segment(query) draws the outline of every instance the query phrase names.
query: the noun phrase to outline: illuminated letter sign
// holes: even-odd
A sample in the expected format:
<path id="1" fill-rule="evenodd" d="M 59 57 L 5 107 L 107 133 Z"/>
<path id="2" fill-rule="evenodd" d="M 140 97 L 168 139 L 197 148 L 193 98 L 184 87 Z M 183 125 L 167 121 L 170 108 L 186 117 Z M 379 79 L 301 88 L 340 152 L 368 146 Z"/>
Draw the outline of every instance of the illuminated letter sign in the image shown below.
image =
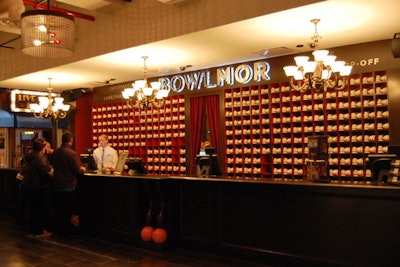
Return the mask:
<path id="1" fill-rule="evenodd" d="M 234 71 L 233 67 L 227 67 L 225 70 L 221 68 L 218 68 L 217 71 L 217 84 L 220 86 L 224 86 L 224 81 L 228 82 L 227 83 L 227 84 L 232 85 L 234 84 L 234 74 L 233 76 Z"/>
<path id="2" fill-rule="evenodd" d="M 243 64 L 238 66 L 235 71 L 235 80 L 240 83 L 245 84 L 246 84 L 252 80 L 253 75 L 253 71 L 251 67 L 247 65 Z"/>
<path id="3" fill-rule="evenodd" d="M 184 90 L 185 86 L 185 80 L 183 76 L 179 75 L 176 75 L 172 77 L 171 82 L 172 89 L 177 92 L 182 92 Z"/>
<path id="4" fill-rule="evenodd" d="M 201 89 L 201 86 L 204 75 L 204 73 L 189 73 L 191 74 L 186 74 L 185 76 L 187 84 L 187 86 L 186 86 L 188 90 L 192 91 L 195 89 Z"/>
<path id="5" fill-rule="evenodd" d="M 175 75 L 171 78 L 166 77 L 158 79 L 161 84 L 161 89 L 168 89 L 181 94 L 185 88 L 189 91 L 200 90 L 204 88 L 209 89 L 226 86 L 231 86 L 236 83 L 247 84 L 253 81 L 256 82 L 260 82 L 270 80 L 269 74 L 270 66 L 268 62 L 255 62 L 253 66 L 246 64 L 240 64 L 235 68 L 231 66 L 216 69 L 215 77 L 211 75 L 211 71 L 201 71 L 183 74 L 179 74 Z M 213 77 L 215 78 L 215 82 L 211 81 Z"/>
<path id="6" fill-rule="evenodd" d="M 255 81 L 259 82 L 264 80 L 266 81 L 271 79 L 268 74 L 270 70 L 270 65 L 266 62 L 258 62 L 254 63 L 254 81 Z"/>
<path id="7" fill-rule="evenodd" d="M 32 103 L 37 103 L 38 101 L 37 97 L 40 96 L 48 96 L 48 93 L 44 92 L 35 91 L 17 90 L 17 89 L 11 91 L 11 111 L 16 112 L 22 112 L 31 113 L 32 111 L 29 106 Z M 53 98 L 54 97 L 60 95 L 58 94 L 52 93 Z"/>

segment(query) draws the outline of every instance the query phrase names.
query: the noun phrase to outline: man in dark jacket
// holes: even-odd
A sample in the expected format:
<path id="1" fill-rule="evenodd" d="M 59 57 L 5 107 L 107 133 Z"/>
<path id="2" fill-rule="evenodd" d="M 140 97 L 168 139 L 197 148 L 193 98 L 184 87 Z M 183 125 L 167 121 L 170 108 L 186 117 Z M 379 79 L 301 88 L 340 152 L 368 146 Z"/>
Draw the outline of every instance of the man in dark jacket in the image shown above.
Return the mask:
<path id="1" fill-rule="evenodd" d="M 72 216 L 78 215 L 77 204 L 77 195 L 78 177 L 82 174 L 83 170 L 80 164 L 80 160 L 76 152 L 72 148 L 73 140 L 73 136 L 71 132 L 64 132 L 62 136 L 62 145 L 53 152 L 51 159 L 54 170 L 54 179 L 56 223 L 54 227 L 56 233 L 60 238 L 64 238 L 68 236 L 70 232 L 70 224 Z"/>

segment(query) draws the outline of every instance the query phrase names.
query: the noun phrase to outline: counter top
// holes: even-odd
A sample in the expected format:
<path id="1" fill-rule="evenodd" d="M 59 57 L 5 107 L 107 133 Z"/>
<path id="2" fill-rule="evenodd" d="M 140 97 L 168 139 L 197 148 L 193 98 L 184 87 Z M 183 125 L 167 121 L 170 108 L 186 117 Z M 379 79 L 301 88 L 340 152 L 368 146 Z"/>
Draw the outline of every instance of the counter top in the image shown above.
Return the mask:
<path id="1" fill-rule="evenodd" d="M 190 176 L 156 175 L 138 174 L 134 175 L 114 174 L 102 174 L 95 172 L 86 172 L 83 176 L 92 177 L 104 177 L 111 178 L 134 179 L 168 180 L 194 181 L 203 182 L 208 182 L 241 184 L 256 185 L 258 184 L 291 187 L 295 187 L 299 190 L 302 188 L 309 190 L 313 190 L 312 187 L 319 192 L 322 190 L 328 190 L 333 193 L 336 190 L 342 190 L 346 189 L 355 191 L 356 190 L 360 190 L 359 194 L 365 194 L 372 191 L 377 192 L 377 191 L 384 192 L 392 192 L 388 195 L 396 195 L 400 194 L 400 186 L 392 185 L 379 185 L 358 183 L 344 182 L 339 183 L 334 181 L 327 183 L 319 182 L 301 181 L 257 180 L 251 180 L 233 179 L 226 177 L 202 177 Z M 0 171 L 17 171 L 20 169 L 12 168 L 0 168 Z"/>
<path id="2" fill-rule="evenodd" d="M 307 187 L 309 191 L 311 187 L 312 188 L 324 188 L 332 190 L 336 189 L 353 189 L 362 190 L 363 194 L 367 192 L 364 190 L 373 190 L 394 191 L 396 195 L 400 193 L 400 186 L 390 185 L 357 184 L 351 183 L 341 183 L 333 182 L 327 183 L 321 182 L 299 181 L 288 181 L 254 180 L 246 180 L 232 179 L 225 177 L 208 177 L 182 176 L 149 175 L 144 174 L 140 175 L 133 175 L 107 174 L 89 173 L 85 173 L 86 176 L 97 176 L 113 178 L 136 179 L 168 180 L 184 180 L 188 181 L 209 182 L 235 183 L 240 184 L 240 183 L 251 184 L 259 184 L 281 186 L 286 186 Z"/>
<path id="3" fill-rule="evenodd" d="M 87 176 L 97 176 L 113 178 L 117 178 L 134 179 L 149 179 L 160 180 L 171 179 L 171 176 L 157 175 L 149 175 L 145 174 L 135 175 L 130 175 L 112 174 L 105 174 L 94 172 L 85 172 L 84 175 Z"/>
<path id="4" fill-rule="evenodd" d="M 0 170 L 8 170 L 15 171 L 13 170 L 19 171 L 20 169 L 21 168 L 16 168 L 4 167 L 0 167 Z"/>

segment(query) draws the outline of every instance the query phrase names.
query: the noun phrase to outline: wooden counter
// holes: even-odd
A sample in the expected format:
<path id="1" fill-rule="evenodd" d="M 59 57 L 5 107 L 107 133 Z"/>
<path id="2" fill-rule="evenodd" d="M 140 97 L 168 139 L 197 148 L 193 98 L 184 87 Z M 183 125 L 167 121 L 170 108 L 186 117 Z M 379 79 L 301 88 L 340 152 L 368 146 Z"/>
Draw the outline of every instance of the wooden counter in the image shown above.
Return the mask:
<path id="1" fill-rule="evenodd" d="M 356 185 L 278 182 L 261 182 L 237 180 L 187 177 L 126 176 L 87 174 L 80 179 L 81 231 L 87 234 L 135 246 L 156 249 L 165 249 L 177 247 L 193 248 L 243 257 L 256 257 L 261 261 L 277 266 L 281 265 L 300 266 L 334 266 L 338 264 L 366 266 L 395 266 L 400 260 L 400 229 L 400 187 L 390 186 Z M 168 232 L 168 242 L 162 245 L 141 241 L 140 231 L 145 224 L 150 192 L 153 197 L 153 226 L 157 226 L 157 216 L 161 208 L 161 199 L 165 202 L 162 225 Z M 2 187 L 2 201 L 6 188 Z M 3 186 L 5 176 L 1 176 Z"/>
<path id="2" fill-rule="evenodd" d="M 221 253 L 232 253 L 236 255 L 258 257 L 264 261 L 283 262 L 308 265 L 313 264 L 342 264 L 370 266 L 390 266 L 400 260 L 400 254 L 396 252 L 400 244 L 400 188 L 388 186 L 327 184 L 310 183 L 266 182 L 189 177 L 105 176 L 87 175 L 82 183 L 82 191 L 87 200 L 87 210 L 95 220 L 90 221 L 90 232 L 112 239 L 137 245 L 150 245 L 140 240 L 139 232 L 144 225 L 147 199 L 144 183 L 147 181 L 159 183 L 165 199 L 164 226 L 170 235 L 167 245 L 210 250 Z"/>
<path id="3" fill-rule="evenodd" d="M 17 197 L 18 187 L 21 182 L 15 178 L 20 169 L 6 168 L 0 168 L 0 212 L 13 213 L 15 209 L 15 206 Z"/>

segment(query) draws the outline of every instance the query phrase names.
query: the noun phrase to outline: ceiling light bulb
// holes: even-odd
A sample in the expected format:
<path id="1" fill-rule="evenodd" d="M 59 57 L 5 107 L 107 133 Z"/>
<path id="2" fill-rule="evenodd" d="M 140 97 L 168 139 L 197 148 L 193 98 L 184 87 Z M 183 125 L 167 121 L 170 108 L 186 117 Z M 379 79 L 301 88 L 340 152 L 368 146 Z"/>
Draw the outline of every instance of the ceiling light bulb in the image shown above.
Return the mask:
<path id="1" fill-rule="evenodd" d="M 331 66 L 333 72 L 340 72 L 345 65 L 345 62 L 343 61 L 335 61 Z"/>
<path id="2" fill-rule="evenodd" d="M 47 27 L 44 25 L 39 25 L 38 28 L 39 31 L 42 32 L 47 32 Z"/>
<path id="3" fill-rule="evenodd" d="M 62 106 L 62 110 L 65 111 L 69 111 L 70 107 L 70 105 L 69 104 L 65 104 Z"/>
<path id="4" fill-rule="evenodd" d="M 296 64 L 298 67 L 302 67 L 306 64 L 307 64 L 309 57 L 307 56 L 297 56 L 293 59 L 295 59 Z"/>
<path id="5" fill-rule="evenodd" d="M 325 60 L 328 55 L 329 51 L 327 50 L 316 50 L 312 53 L 314 56 L 315 61 L 325 61 Z"/>
<path id="6" fill-rule="evenodd" d="M 138 89 L 140 89 L 146 86 L 146 82 L 147 84 L 146 80 L 139 80 L 135 81 L 135 87 L 136 85 Z"/>
<path id="7" fill-rule="evenodd" d="M 47 108 L 50 102 L 50 99 L 49 98 L 44 96 L 40 96 L 39 98 L 38 96 L 39 104 L 42 108 Z"/>
<path id="8" fill-rule="evenodd" d="M 142 88 L 143 94 L 146 96 L 151 96 L 153 93 L 153 88 L 149 87 L 145 87 L 147 88 Z"/>
<path id="9" fill-rule="evenodd" d="M 32 103 L 31 105 L 30 103 L 30 109 L 37 113 L 42 112 L 43 109 L 39 106 L 40 105 L 36 103 Z"/>
<path id="10" fill-rule="evenodd" d="M 54 99 L 54 105 L 62 105 L 64 100 L 62 97 L 56 97 L 52 98 Z"/>
<path id="11" fill-rule="evenodd" d="M 351 72 L 352 68 L 352 66 L 346 65 L 347 66 L 343 66 L 340 72 L 340 75 L 343 76 L 349 76 Z"/>
<path id="12" fill-rule="evenodd" d="M 33 45 L 36 46 L 41 46 L 42 44 L 42 42 L 40 40 L 36 39 L 33 41 Z"/>
<path id="13" fill-rule="evenodd" d="M 162 91 L 157 91 L 155 95 L 156 99 L 162 99 L 163 98 L 163 94 Z"/>
<path id="14" fill-rule="evenodd" d="M 154 82 L 151 82 L 150 84 L 153 89 L 159 90 L 161 86 L 161 83 L 158 81 Z"/>
<path id="15" fill-rule="evenodd" d="M 315 71 L 317 64 L 317 62 L 312 61 L 308 61 L 304 66 L 304 73 L 313 73 Z"/>
<path id="16" fill-rule="evenodd" d="M 296 66 L 287 66 L 283 67 L 284 70 L 286 75 L 289 77 L 291 77 L 295 76 L 295 74 L 298 69 L 298 67 Z"/>

